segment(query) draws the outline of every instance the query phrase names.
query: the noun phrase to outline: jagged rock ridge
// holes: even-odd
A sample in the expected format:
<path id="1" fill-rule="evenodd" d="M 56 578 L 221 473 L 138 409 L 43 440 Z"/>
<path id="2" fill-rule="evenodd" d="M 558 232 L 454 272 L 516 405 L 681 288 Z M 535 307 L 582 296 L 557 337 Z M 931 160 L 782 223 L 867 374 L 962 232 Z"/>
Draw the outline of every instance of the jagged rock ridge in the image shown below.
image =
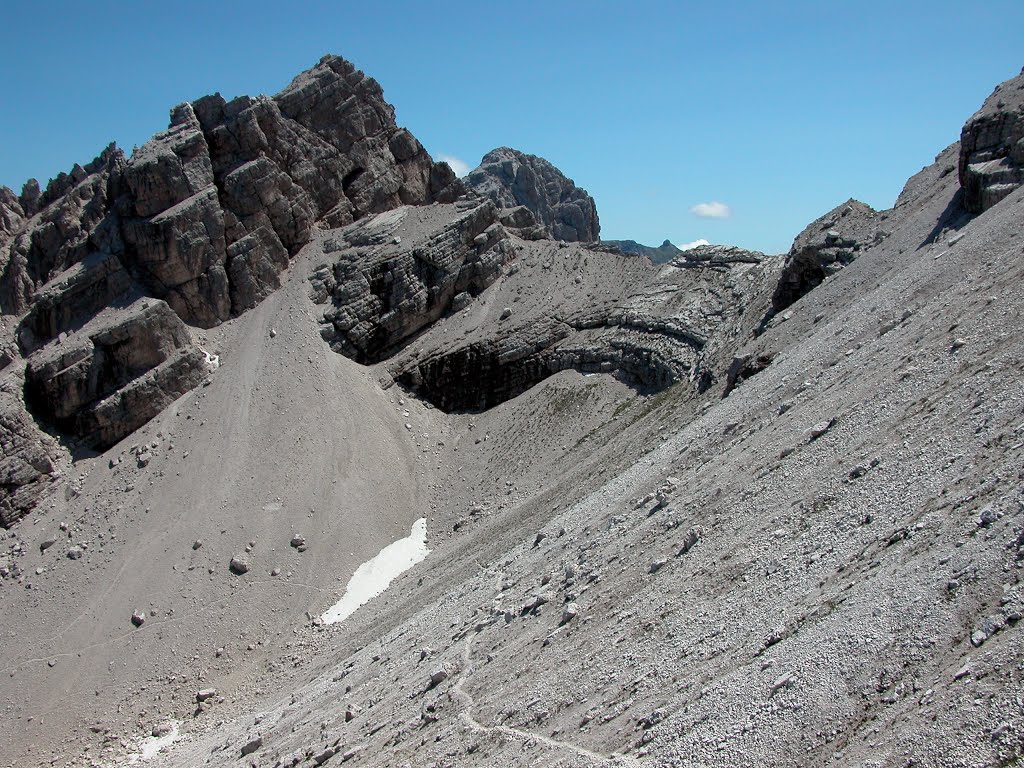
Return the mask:
<path id="1" fill-rule="evenodd" d="M 339 57 L 327 56 L 274 97 L 240 97 L 228 102 L 217 93 L 173 108 L 169 126 L 128 158 L 112 144 L 90 163 L 54 178 L 43 190 L 31 179 L 20 194 L 0 188 L 0 309 L 7 317 L 0 358 L 3 367 L 26 356 L 25 386 L 28 405 L 43 422 L 102 449 L 123 438 L 208 374 L 207 356 L 193 342 L 186 324 L 208 328 L 250 309 L 276 289 L 291 257 L 322 227 L 336 227 L 397 206 L 453 199 L 465 191 L 446 163 L 435 164 L 411 132 L 399 127 L 379 85 Z M 4 456 L 17 467 L 43 466 L 25 451 L 27 423 L 18 401 L 4 399 L 5 423 L 23 438 L 4 440 Z M 47 474 L 11 469 L 12 498 L 36 499 Z M 5 329 L 16 323 L 17 347 Z M 18 502 L 19 515 L 32 505 Z M 17 517 L 9 510 L 5 524 Z"/>
<path id="2" fill-rule="evenodd" d="M 660 246 L 654 247 L 644 245 L 633 240 L 601 240 L 602 245 L 618 248 L 622 253 L 646 256 L 655 264 L 667 263 L 683 252 L 666 238 Z"/>

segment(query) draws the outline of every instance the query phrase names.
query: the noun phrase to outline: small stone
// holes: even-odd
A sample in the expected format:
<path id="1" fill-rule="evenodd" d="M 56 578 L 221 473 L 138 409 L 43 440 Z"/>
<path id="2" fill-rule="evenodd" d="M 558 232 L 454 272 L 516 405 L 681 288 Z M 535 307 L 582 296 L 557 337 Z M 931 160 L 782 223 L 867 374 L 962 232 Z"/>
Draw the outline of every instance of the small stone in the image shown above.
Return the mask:
<path id="1" fill-rule="evenodd" d="M 140 627 L 144 624 L 145 620 L 145 613 L 137 610 L 132 613 L 131 619 L 131 623 L 136 627 Z"/>
<path id="2" fill-rule="evenodd" d="M 667 562 L 667 559 L 662 558 L 652 562 L 649 566 L 649 572 L 653 574 L 660 570 Z"/>
<path id="3" fill-rule="evenodd" d="M 217 692 L 215 688 L 208 688 L 197 691 L 195 697 L 197 702 L 200 703 L 206 702 L 216 696 Z"/>
<path id="4" fill-rule="evenodd" d="M 963 338 L 954 339 L 951 345 L 951 351 L 956 351 L 964 347 L 967 343 Z"/>
<path id="5" fill-rule="evenodd" d="M 501 320 L 505 320 L 512 316 L 513 312 L 510 307 L 505 307 L 502 311 L 500 317 Z"/>
<path id="6" fill-rule="evenodd" d="M 241 756 L 244 757 L 257 751 L 263 746 L 263 740 L 262 736 L 257 736 L 245 744 L 241 749 Z"/>
<path id="7" fill-rule="evenodd" d="M 785 674 L 776 679 L 770 690 L 769 697 L 773 697 L 778 691 L 784 688 L 792 688 L 796 682 L 796 678 L 790 674 Z"/>
<path id="8" fill-rule="evenodd" d="M 811 441 L 818 439 L 829 431 L 835 423 L 835 418 L 824 421 L 818 422 L 808 430 L 808 434 Z"/>
<path id="9" fill-rule="evenodd" d="M 322 751 L 314 755 L 312 759 L 315 766 L 319 766 L 326 762 L 331 758 L 337 754 L 337 748 L 329 746 Z"/>
<path id="10" fill-rule="evenodd" d="M 203 541 L 198 539 L 193 542 L 192 547 L 192 551 L 199 550 L 203 545 Z"/>
<path id="11" fill-rule="evenodd" d="M 532 599 L 523 605 L 520 613 L 524 614 L 537 611 L 542 606 L 551 601 L 551 595 L 545 592 L 541 592 L 534 595 Z"/>
<path id="12" fill-rule="evenodd" d="M 982 509 L 979 515 L 977 525 L 983 528 L 987 528 L 999 520 L 999 513 L 990 505 Z"/>
<path id="13" fill-rule="evenodd" d="M 276 337 L 277 333 L 276 329 L 271 328 L 269 332 L 269 336 L 272 338 Z"/>
<path id="14" fill-rule="evenodd" d="M 49 537 L 40 542 L 39 546 L 40 552 L 44 552 L 51 547 L 56 543 L 56 538 L 53 537 Z"/>
<path id="15" fill-rule="evenodd" d="M 238 575 L 242 575 L 248 572 L 250 568 L 249 562 L 243 556 L 236 556 L 231 558 L 229 565 L 231 571 Z"/>
<path id="16" fill-rule="evenodd" d="M 430 677 L 430 683 L 432 687 L 437 685 L 451 677 L 449 671 L 443 666 L 441 666 L 432 671 Z"/>
<path id="17" fill-rule="evenodd" d="M 173 723 L 166 721 L 155 725 L 151 728 L 151 736 L 155 738 L 161 738 L 168 735 L 173 731 L 174 727 Z"/>
<path id="18" fill-rule="evenodd" d="M 72 546 L 67 552 L 67 558 L 72 560 L 76 560 L 80 559 L 83 555 L 83 551 L 80 547 L 76 546 Z"/>
<path id="19" fill-rule="evenodd" d="M 698 542 L 700 534 L 698 529 L 690 527 L 687 531 L 682 540 L 680 549 L 676 556 L 680 556 L 685 554 Z"/>
<path id="20" fill-rule="evenodd" d="M 563 625 L 569 623 L 579 615 L 580 610 L 578 604 L 574 602 L 570 602 L 564 607 L 560 623 Z"/>
<path id="21" fill-rule="evenodd" d="M 306 545 L 306 541 L 304 537 L 300 535 L 296 534 L 290 539 L 290 546 L 294 548 L 300 549 L 304 549 Z"/>
<path id="22" fill-rule="evenodd" d="M 276 567 L 271 570 L 270 575 L 273 577 L 278 577 L 281 573 L 281 569 L 278 567 Z"/>

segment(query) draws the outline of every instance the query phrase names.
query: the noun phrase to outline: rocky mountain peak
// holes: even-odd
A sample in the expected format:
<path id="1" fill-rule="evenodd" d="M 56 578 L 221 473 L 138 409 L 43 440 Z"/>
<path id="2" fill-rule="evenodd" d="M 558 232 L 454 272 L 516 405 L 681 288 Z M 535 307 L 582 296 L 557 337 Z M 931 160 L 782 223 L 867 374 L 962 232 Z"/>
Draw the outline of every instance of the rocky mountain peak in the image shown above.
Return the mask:
<path id="1" fill-rule="evenodd" d="M 545 159 L 506 147 L 500 147 L 486 154 L 478 167 L 465 178 L 467 189 L 492 200 L 503 208 L 525 206 L 553 239 L 568 241 L 593 242 L 599 239 L 600 225 L 595 202 L 591 196 Z"/>
<path id="2" fill-rule="evenodd" d="M 413 134 L 396 124 L 393 107 L 385 101 L 380 85 L 340 57 L 326 56 L 275 96 L 243 96 L 227 101 L 218 92 L 171 108 L 169 126 L 127 157 L 112 143 L 92 161 L 57 176 L 41 190 L 37 180 L 28 180 L 20 194 L 0 188 L 0 308 L 5 316 L 0 341 L 0 366 L 17 379 L 10 391 L 24 387 L 25 399 L 13 396 L 1 402 L 0 435 L 13 480 L 0 511 L 3 525 L 10 525 L 33 506 L 62 460 L 60 451 L 46 443 L 50 460 L 41 463 L 33 447 L 45 443 L 25 408 L 40 422 L 95 447 L 107 447 L 137 428 L 208 374 L 208 358 L 193 341 L 188 326 L 211 328 L 254 307 L 281 286 L 281 274 L 318 228 L 342 227 L 369 215 L 400 207 L 455 199 L 465 190 L 446 163 L 435 163 Z"/>

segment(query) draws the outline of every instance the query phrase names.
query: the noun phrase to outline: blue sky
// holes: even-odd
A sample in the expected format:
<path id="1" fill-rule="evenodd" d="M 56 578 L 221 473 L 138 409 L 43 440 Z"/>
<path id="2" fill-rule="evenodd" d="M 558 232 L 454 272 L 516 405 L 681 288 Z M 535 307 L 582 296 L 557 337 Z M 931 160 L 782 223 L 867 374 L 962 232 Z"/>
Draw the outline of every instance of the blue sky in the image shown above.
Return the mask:
<path id="1" fill-rule="evenodd" d="M 128 151 L 165 127 L 170 106 L 217 90 L 226 96 L 276 92 L 327 52 L 343 55 L 381 83 L 398 116 L 435 156 L 450 155 L 474 167 L 485 152 L 502 144 L 546 157 L 596 197 L 604 238 L 684 242 L 701 238 L 772 252 L 785 251 L 801 227 L 850 196 L 878 207 L 891 207 L 904 182 L 958 136 L 962 124 L 1000 81 L 1016 75 L 1024 64 L 1024 2 L 988 0 L 975 11 L 961 0 L 828 2 L 539 2 L 261 2 L 10 2 L 0 32 L 0 147 L 0 183 L 19 189 L 29 175 L 44 180 L 94 156 L 112 139 Z"/>

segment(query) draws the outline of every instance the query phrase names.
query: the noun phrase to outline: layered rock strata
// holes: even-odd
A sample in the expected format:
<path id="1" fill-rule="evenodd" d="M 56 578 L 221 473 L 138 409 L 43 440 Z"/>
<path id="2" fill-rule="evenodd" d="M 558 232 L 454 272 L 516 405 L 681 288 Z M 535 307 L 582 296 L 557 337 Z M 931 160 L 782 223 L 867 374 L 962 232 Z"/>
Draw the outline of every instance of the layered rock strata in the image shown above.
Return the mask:
<path id="1" fill-rule="evenodd" d="M 140 298 L 125 307 L 105 310 L 75 334 L 55 340 L 30 357 L 26 366 L 25 395 L 27 404 L 38 415 L 64 432 L 77 435 L 90 444 L 102 448 L 112 445 L 145 423 L 175 399 L 201 382 L 210 370 L 205 353 L 192 343 L 190 331 L 165 302 L 149 298 Z"/>
<path id="2" fill-rule="evenodd" d="M 498 219 L 498 209 L 491 201 L 445 206 L 441 211 L 443 222 L 424 237 L 410 240 L 397 234 L 405 218 L 417 218 L 415 211 L 400 209 L 346 229 L 324 240 L 324 254 L 335 262 L 318 270 L 313 279 L 315 298 L 322 303 L 330 299 L 332 307 L 324 313 L 324 336 L 336 350 L 362 363 L 377 361 L 393 348 L 443 315 L 458 300 L 460 307 L 487 287 L 500 275 L 502 266 L 514 256 L 508 233 Z"/>

